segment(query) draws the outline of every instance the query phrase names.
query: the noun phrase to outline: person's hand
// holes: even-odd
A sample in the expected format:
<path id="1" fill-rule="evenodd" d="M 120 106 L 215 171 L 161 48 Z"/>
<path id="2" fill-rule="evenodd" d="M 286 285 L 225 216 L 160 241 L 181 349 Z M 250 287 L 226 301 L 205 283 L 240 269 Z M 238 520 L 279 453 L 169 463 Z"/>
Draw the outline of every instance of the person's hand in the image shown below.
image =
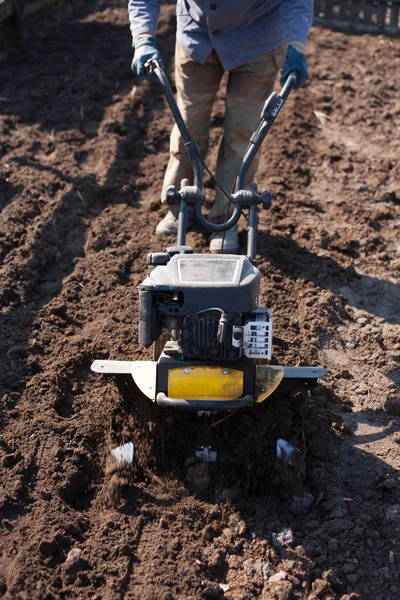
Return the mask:
<path id="1" fill-rule="evenodd" d="M 283 87 L 289 74 L 293 71 L 297 73 L 298 79 L 295 88 L 302 87 L 306 82 L 309 76 L 306 59 L 306 54 L 293 46 L 289 44 L 287 51 L 285 62 L 282 69 L 280 82 L 282 87 Z"/>
<path id="2" fill-rule="evenodd" d="M 147 61 L 154 58 L 159 60 L 162 65 L 162 58 L 160 53 L 157 49 L 155 40 L 153 36 L 147 35 L 149 36 L 139 36 L 135 44 L 135 48 L 134 57 L 132 61 L 131 68 L 134 74 L 147 77 L 148 75 L 145 65 Z"/>

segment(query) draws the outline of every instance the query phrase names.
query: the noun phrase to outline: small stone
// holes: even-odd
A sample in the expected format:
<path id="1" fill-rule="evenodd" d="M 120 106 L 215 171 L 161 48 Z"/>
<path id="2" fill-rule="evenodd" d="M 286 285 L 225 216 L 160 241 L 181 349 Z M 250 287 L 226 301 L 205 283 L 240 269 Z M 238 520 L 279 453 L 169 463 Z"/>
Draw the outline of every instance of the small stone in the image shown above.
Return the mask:
<path id="1" fill-rule="evenodd" d="M 10 347 L 7 353 L 7 358 L 11 361 L 12 361 L 24 358 L 26 356 L 27 350 L 25 346 L 21 345 L 15 345 Z"/>
<path id="2" fill-rule="evenodd" d="M 249 558 L 244 561 L 243 566 L 244 570 L 248 572 L 255 572 L 256 570 L 256 568 L 254 560 L 250 558 Z"/>
<path id="3" fill-rule="evenodd" d="M 230 569 L 235 570 L 235 569 L 239 569 L 241 565 L 241 561 L 238 555 L 230 555 L 227 560 L 227 563 Z"/>
<path id="4" fill-rule="evenodd" d="M 227 584 L 223 583 L 219 583 L 219 586 L 220 588 L 224 593 L 230 590 L 230 586 Z"/>
<path id="5" fill-rule="evenodd" d="M 273 533 L 272 534 L 272 538 L 273 544 L 274 546 L 279 548 L 283 546 L 288 546 L 293 543 L 293 534 L 291 528 L 284 528 L 279 534 Z"/>
<path id="6" fill-rule="evenodd" d="M 289 508 L 291 514 L 296 515 L 307 514 L 311 508 L 314 501 L 313 495 L 309 493 L 306 493 L 302 496 L 294 496 L 291 504 Z"/>
<path id="7" fill-rule="evenodd" d="M 238 522 L 237 527 L 237 532 L 239 536 L 243 536 L 246 535 L 247 531 L 247 524 L 245 523 L 246 522 L 242 520 Z"/>
<path id="8" fill-rule="evenodd" d="M 269 577 L 269 582 L 276 582 L 281 581 L 286 579 L 288 575 L 287 572 L 282 570 Z"/>
<path id="9" fill-rule="evenodd" d="M 212 541 L 213 539 L 219 535 L 219 534 L 215 528 L 210 525 L 207 525 L 203 530 L 203 539 L 206 541 Z"/>
<path id="10" fill-rule="evenodd" d="M 350 339 L 346 344 L 346 348 L 351 349 L 352 349 L 356 348 L 358 344 L 357 340 L 353 339 Z"/>
<path id="11" fill-rule="evenodd" d="M 369 322 L 367 318 L 363 317 L 359 317 L 358 319 L 357 317 L 357 323 L 361 325 L 367 325 Z"/>
<path id="12" fill-rule="evenodd" d="M 388 478 L 379 485 L 379 488 L 385 491 L 387 491 L 391 490 L 395 488 L 397 484 L 397 482 L 395 478 Z"/>
<path id="13" fill-rule="evenodd" d="M 386 511 L 386 520 L 389 522 L 396 522 L 400 520 L 400 504 L 396 504 L 389 506 Z"/>
<path id="14" fill-rule="evenodd" d="M 368 389 L 366 387 L 362 386 L 358 386 L 354 391 L 356 394 L 363 395 L 367 395 L 368 393 Z"/>
<path id="15" fill-rule="evenodd" d="M 66 560 L 62 568 L 62 573 L 65 584 L 69 585 L 75 581 L 77 577 L 80 572 L 88 570 L 90 567 L 88 563 L 85 559 L 81 557 L 82 550 L 78 548 L 74 548 L 69 551 Z"/>
<path id="16" fill-rule="evenodd" d="M 346 506 L 337 506 L 332 509 L 332 510 L 329 515 L 330 520 L 331 519 L 342 519 L 347 517 L 349 512 Z"/>
<path id="17" fill-rule="evenodd" d="M 66 559 L 66 563 L 70 562 L 75 560 L 81 555 L 82 551 L 80 548 L 74 548 L 69 551 L 69 552 Z"/>
<path id="18" fill-rule="evenodd" d="M 392 564 L 394 564 L 395 560 L 395 553 L 393 551 L 389 551 L 389 562 Z"/>
<path id="19" fill-rule="evenodd" d="M 262 566 L 262 572 L 263 578 L 264 580 L 268 580 L 274 573 L 274 568 L 271 562 L 264 562 Z"/>

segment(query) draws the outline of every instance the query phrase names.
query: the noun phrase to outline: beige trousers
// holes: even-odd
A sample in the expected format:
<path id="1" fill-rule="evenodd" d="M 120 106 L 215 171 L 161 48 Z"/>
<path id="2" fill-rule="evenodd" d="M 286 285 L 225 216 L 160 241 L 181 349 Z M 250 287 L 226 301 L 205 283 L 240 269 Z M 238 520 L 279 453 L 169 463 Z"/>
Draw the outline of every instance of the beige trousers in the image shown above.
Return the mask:
<path id="1" fill-rule="evenodd" d="M 260 113 L 265 101 L 273 90 L 276 76 L 284 62 L 287 47 L 283 44 L 279 48 L 248 63 L 231 70 L 228 77 L 223 138 L 218 152 L 216 178 L 229 194 L 251 136 L 260 119 Z M 175 79 L 177 91 L 177 102 L 186 124 L 204 159 L 207 154 L 212 106 L 223 75 L 224 70 L 214 50 L 210 55 L 204 65 L 196 62 L 177 44 L 175 55 Z M 169 185 L 175 185 L 179 190 L 181 180 L 186 178 L 193 182 L 193 170 L 178 129 L 175 124 L 170 137 L 170 157 L 164 179 L 161 201 L 165 202 L 166 190 Z M 226 209 L 226 198 L 217 188 L 214 208 L 211 216 L 215 218 L 223 214 Z M 249 169 L 247 179 L 249 184 L 254 178 L 258 163 L 257 157 Z"/>

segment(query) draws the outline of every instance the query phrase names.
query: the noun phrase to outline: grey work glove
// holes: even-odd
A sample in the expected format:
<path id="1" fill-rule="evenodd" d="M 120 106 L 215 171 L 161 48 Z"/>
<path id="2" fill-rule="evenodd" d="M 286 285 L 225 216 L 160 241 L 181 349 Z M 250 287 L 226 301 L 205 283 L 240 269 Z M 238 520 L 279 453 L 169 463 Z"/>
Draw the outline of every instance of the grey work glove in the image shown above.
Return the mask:
<path id="1" fill-rule="evenodd" d="M 283 87 L 289 74 L 292 72 L 296 72 L 298 77 L 296 85 L 296 88 L 302 87 L 306 82 L 309 76 L 306 59 L 305 49 L 304 47 L 304 52 L 301 51 L 293 45 L 289 44 L 287 51 L 285 62 L 282 69 L 280 82 L 282 87 Z"/>
<path id="2" fill-rule="evenodd" d="M 162 59 L 161 55 L 157 49 L 154 37 L 150 35 L 146 36 L 138 36 L 135 46 L 134 57 L 131 66 L 133 73 L 141 76 L 148 77 L 148 74 L 145 65 L 147 61 L 154 58 L 159 60 L 162 65 Z"/>

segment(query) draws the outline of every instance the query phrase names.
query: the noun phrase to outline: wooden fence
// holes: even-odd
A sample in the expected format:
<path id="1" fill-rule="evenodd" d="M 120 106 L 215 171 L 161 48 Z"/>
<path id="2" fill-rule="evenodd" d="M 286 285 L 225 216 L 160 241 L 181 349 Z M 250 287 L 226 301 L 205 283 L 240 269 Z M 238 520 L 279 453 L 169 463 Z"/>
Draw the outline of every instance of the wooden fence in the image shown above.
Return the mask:
<path id="1" fill-rule="evenodd" d="M 400 21 L 399 16 L 400 0 L 314 0 L 315 4 L 315 12 L 314 23 L 342 29 L 352 30 L 357 32 L 376 33 L 381 33 L 394 36 L 400 36 Z"/>

